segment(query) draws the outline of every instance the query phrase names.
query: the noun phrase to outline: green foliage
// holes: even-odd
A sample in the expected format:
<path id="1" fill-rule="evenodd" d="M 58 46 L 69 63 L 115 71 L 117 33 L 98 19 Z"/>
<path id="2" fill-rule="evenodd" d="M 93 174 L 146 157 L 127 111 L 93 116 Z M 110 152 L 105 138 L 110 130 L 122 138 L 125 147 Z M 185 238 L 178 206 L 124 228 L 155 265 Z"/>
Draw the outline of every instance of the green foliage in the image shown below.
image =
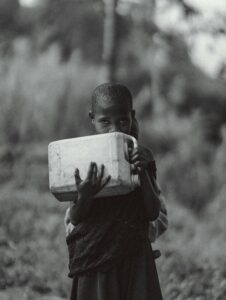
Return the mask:
<path id="1" fill-rule="evenodd" d="M 37 299 L 44 295 L 55 295 L 68 298 L 70 290 L 71 281 L 67 277 L 68 256 L 66 247 L 63 220 L 64 214 L 67 204 L 60 203 L 48 193 L 33 188 L 17 189 L 13 183 L 2 188 L 0 200 L 1 205 L 0 220 L 1 229 L 0 234 L 0 272 L 1 276 L 0 285 L 0 290 L 12 291 L 16 288 L 26 291 L 28 299 Z M 171 300 L 206 299 L 214 299 L 219 300 L 224 299 L 226 274 L 224 265 L 226 240 L 222 229 L 225 224 L 225 207 L 223 197 L 221 202 L 223 206 L 216 208 L 211 205 L 209 211 L 202 215 L 202 219 L 196 217 L 187 209 L 168 198 L 169 229 L 167 233 L 154 244 L 154 249 L 161 248 L 162 256 L 157 261 L 157 265 L 164 298 Z M 218 218 L 211 221 L 214 213 L 218 213 Z"/>
<path id="2" fill-rule="evenodd" d="M 0 90 L 0 96 L 1 108 L 5 117 L 0 119 L 2 129 L 0 138 L 10 144 L 16 144 L 19 142 L 25 142 L 41 140 L 50 140 L 64 137 L 75 136 L 86 133 L 89 127 L 88 113 L 89 109 L 90 92 L 96 85 L 98 79 L 96 75 L 100 68 L 83 63 L 79 53 L 75 53 L 72 59 L 66 64 L 61 64 L 58 48 L 53 46 L 49 51 L 42 55 L 35 57 L 29 54 L 30 48 L 30 44 L 25 40 L 17 40 L 15 47 L 17 55 L 9 61 L 2 64 L 2 68 Z M 81 120 L 87 120 L 81 125 Z"/>
<path id="3" fill-rule="evenodd" d="M 0 0 L 0 55 L 4 55 L 11 51 L 11 44 L 12 40 L 18 32 L 19 18 L 19 1 L 17 0 Z"/>
<path id="4" fill-rule="evenodd" d="M 0 251 L 1 263 L 0 271 L 1 275 L 0 286 L 0 290 L 12 287 L 25 287 L 34 293 L 41 295 L 50 293 L 52 291 L 60 296 L 64 297 L 68 296 L 69 286 L 69 281 L 67 278 L 67 254 L 63 221 L 64 208 L 57 203 L 49 194 L 44 193 L 40 196 L 39 192 L 32 190 L 18 190 L 15 193 L 8 188 L 1 191 L 1 206 L 2 208 L 0 218 L 1 229 L 0 234 Z"/>
<path id="5" fill-rule="evenodd" d="M 60 47 L 63 60 L 68 60 L 70 57 L 73 51 L 79 48 L 85 60 L 90 60 L 93 62 L 100 62 L 102 53 L 103 20 L 104 16 L 104 9 L 102 1 L 98 0 L 92 1 L 80 1 L 74 0 L 65 2 L 64 0 L 48 0 L 42 8 L 41 21 L 41 26 L 40 30 L 46 30 L 45 38 L 43 41 L 43 47 L 46 48 L 53 43 L 58 43 Z"/>
<path id="6" fill-rule="evenodd" d="M 194 128 L 187 132 L 187 135 L 183 137 L 175 147 L 165 155 L 159 158 L 160 179 L 168 195 L 168 192 L 175 200 L 199 214 L 213 201 L 225 184 L 224 180 L 225 176 L 225 154 L 225 136 L 221 145 L 216 147 L 203 139 L 198 133 L 195 125 Z"/>
<path id="7" fill-rule="evenodd" d="M 0 7 L 1 25 L 1 30 L 4 31 L 9 31 L 13 26 L 15 27 L 18 16 L 19 6 L 19 1 L 17 0 L 0 0 Z"/>
<path id="8" fill-rule="evenodd" d="M 67 205 L 57 202 L 48 192 L 47 144 L 52 140 L 90 134 L 92 130 L 88 117 L 90 94 L 94 87 L 101 81 L 102 71 L 101 63 L 102 47 L 103 3 L 99 1 L 87 2 L 70 1 L 58 0 L 48 0 L 41 9 L 43 24 L 33 28 L 33 39 L 14 39 L 12 56 L 0 61 L 0 101 L 2 117 L 0 119 L 0 169 L 1 194 L 0 199 L 0 289 L 8 291 L 15 288 L 26 290 L 26 299 L 39 299 L 43 295 L 53 294 L 67 298 L 69 293 L 71 283 L 67 278 L 67 253 L 63 223 L 64 212 Z M 165 44 L 157 46 L 151 38 L 158 29 L 152 24 L 147 25 L 139 14 L 136 22 L 131 15 L 119 18 L 119 32 L 120 50 L 117 73 L 119 80 L 128 85 L 134 94 L 134 104 L 140 126 L 140 141 L 153 149 L 157 161 L 158 178 L 167 201 L 169 220 L 169 231 L 157 242 L 163 255 L 157 263 L 165 299 L 173 300 L 208 299 L 223 300 L 225 296 L 226 273 L 225 268 L 225 218 L 226 138 L 224 126 L 226 116 L 222 117 L 225 106 L 225 84 L 209 78 L 192 65 L 185 45 L 180 37 L 164 36 Z M 222 141 L 214 144 L 206 139 L 210 128 L 216 134 L 215 120 L 219 117 L 220 123 L 216 131 L 222 131 Z M 208 115 L 204 121 L 197 122 L 197 109 Z M 31 24 L 35 24 L 32 9 L 24 14 L 26 21 L 29 14 L 32 20 Z M 46 51 L 40 53 L 36 46 L 41 44 Z"/>

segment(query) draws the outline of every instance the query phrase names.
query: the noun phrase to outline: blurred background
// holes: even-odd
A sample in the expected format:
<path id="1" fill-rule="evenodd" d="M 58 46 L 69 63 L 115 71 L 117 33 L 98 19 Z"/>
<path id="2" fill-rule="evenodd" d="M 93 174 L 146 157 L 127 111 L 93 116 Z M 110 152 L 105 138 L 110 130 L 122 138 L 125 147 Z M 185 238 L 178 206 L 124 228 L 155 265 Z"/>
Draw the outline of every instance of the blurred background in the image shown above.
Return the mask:
<path id="1" fill-rule="evenodd" d="M 49 142 L 59 139 L 93 134 L 88 115 L 91 93 L 97 84 L 111 80 L 122 82 L 132 91 L 137 116 L 140 126 L 140 142 L 152 147 L 157 163 L 159 181 L 166 199 L 169 218 L 169 229 L 153 247 L 161 249 L 162 254 L 157 263 L 164 299 L 224 300 L 226 296 L 226 237 L 225 233 L 226 223 L 226 14 L 226 0 L 20 0 L 0 0 L 0 192 L 0 300 L 68 299 L 70 292 L 71 280 L 67 278 L 68 270 L 68 260 L 63 219 L 68 204 L 58 202 L 48 191 L 48 171 L 47 148 Z"/>

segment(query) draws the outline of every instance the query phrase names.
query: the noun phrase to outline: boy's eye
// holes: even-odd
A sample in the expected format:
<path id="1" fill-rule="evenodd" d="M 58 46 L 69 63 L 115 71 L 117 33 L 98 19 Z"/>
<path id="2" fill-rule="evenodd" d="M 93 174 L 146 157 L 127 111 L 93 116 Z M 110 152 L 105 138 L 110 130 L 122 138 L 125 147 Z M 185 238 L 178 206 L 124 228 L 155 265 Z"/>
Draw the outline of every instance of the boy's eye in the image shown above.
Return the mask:
<path id="1" fill-rule="evenodd" d="M 109 121 L 104 119 L 100 121 L 102 124 L 107 125 L 109 124 Z"/>
<path id="2" fill-rule="evenodd" d="M 129 120 L 127 119 L 123 119 L 119 121 L 121 122 L 120 123 L 123 125 L 127 124 Z"/>

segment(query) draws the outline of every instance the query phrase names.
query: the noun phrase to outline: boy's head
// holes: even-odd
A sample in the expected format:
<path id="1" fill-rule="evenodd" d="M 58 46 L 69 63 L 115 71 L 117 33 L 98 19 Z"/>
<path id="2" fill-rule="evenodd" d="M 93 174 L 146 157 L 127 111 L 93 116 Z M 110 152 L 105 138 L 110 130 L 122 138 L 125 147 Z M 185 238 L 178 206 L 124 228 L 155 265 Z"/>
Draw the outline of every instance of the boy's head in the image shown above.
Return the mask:
<path id="1" fill-rule="evenodd" d="M 127 134 L 131 134 L 132 123 L 135 116 L 135 112 L 132 105 L 132 96 L 128 88 L 120 84 L 116 83 L 105 83 L 96 87 L 93 93 L 92 98 L 92 109 L 89 114 L 96 131 L 98 133 L 122 132 Z"/>

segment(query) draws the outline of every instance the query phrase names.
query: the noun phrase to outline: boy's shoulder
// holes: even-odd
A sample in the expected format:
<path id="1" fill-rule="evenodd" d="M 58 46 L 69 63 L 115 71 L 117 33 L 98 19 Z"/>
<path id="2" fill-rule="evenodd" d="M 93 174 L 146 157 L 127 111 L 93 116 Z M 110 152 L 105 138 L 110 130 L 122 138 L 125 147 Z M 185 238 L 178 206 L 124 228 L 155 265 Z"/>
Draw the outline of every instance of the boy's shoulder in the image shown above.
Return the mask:
<path id="1" fill-rule="evenodd" d="M 144 155 L 150 160 L 154 160 L 153 161 L 155 160 L 153 152 L 151 148 L 146 146 L 147 145 L 139 144 L 139 147 L 141 147 Z"/>

